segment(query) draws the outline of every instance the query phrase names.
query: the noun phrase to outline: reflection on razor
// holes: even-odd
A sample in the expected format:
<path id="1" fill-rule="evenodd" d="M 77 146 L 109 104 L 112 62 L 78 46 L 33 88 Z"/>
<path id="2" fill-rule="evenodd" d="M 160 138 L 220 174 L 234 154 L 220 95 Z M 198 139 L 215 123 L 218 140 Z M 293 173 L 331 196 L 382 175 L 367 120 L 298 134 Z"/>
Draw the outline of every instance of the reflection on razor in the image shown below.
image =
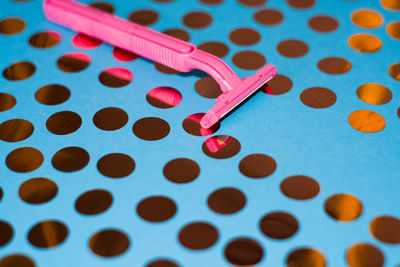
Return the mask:
<path id="1" fill-rule="evenodd" d="M 276 70 L 274 66 L 270 64 L 262 68 L 254 75 L 241 79 L 233 72 L 229 66 L 220 59 L 210 54 L 198 49 L 192 44 L 158 32 L 91 7 L 72 0 L 44 0 L 44 11 L 46 16 L 49 20 L 74 30 L 124 49 L 167 66 L 181 72 L 188 72 L 194 69 L 202 70 L 212 76 L 218 83 L 223 93 L 217 98 L 216 103 L 206 114 L 201 121 L 202 128 L 209 128 L 247 98 L 268 81 L 276 75 Z"/>

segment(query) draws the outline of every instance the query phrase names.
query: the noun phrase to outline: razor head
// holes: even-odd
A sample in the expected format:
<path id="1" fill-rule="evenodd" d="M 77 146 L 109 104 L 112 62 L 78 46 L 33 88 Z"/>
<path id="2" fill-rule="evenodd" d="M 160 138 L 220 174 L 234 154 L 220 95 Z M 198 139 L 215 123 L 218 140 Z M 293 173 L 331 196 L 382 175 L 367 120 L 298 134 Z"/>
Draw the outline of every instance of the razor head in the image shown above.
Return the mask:
<path id="1" fill-rule="evenodd" d="M 200 123 L 202 128 L 209 128 L 217 122 L 237 106 L 249 97 L 267 82 L 274 77 L 278 73 L 274 65 L 270 64 L 265 66 L 253 75 L 242 79 L 239 83 L 234 86 L 233 85 L 233 89 L 220 95 L 216 100 L 216 104 L 203 116 Z"/>

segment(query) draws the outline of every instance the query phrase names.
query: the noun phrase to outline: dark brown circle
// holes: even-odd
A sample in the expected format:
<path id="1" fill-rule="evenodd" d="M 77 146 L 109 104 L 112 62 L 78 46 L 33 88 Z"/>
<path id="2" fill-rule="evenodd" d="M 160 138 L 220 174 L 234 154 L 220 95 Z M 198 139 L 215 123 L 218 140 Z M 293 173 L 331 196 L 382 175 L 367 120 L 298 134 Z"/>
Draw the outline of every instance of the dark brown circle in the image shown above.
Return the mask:
<path id="1" fill-rule="evenodd" d="M 32 227 L 29 231 L 28 235 L 28 239 L 31 244 L 36 247 L 43 248 L 49 248 L 57 246 L 64 242 L 68 235 L 68 228 L 61 222 L 53 220 L 43 221 L 38 223 Z"/>
<path id="2" fill-rule="evenodd" d="M 170 260 L 166 259 L 156 259 L 158 260 L 154 260 L 147 264 L 146 267 L 178 267 L 180 266 L 176 263 Z"/>
<path id="3" fill-rule="evenodd" d="M 261 231 L 264 235 L 273 239 L 286 239 L 292 237 L 298 230 L 299 226 L 296 218 L 290 214 L 285 212 L 273 212 L 265 215 L 260 221 L 259 226 Z"/>
<path id="4" fill-rule="evenodd" d="M 182 124 L 183 129 L 188 133 L 192 135 L 199 136 L 206 136 L 210 135 L 214 133 L 218 130 L 220 126 L 220 122 L 218 122 L 209 128 L 202 128 L 200 124 L 201 119 L 202 119 L 205 114 L 206 113 L 195 113 L 185 118 Z"/>
<path id="5" fill-rule="evenodd" d="M 26 139 L 31 136 L 34 130 L 34 127 L 31 122 L 28 121 L 23 119 L 13 119 L 2 122 L 0 125 L 0 140 L 2 140 L 8 142 L 17 142 L 22 141 Z"/>
<path id="6" fill-rule="evenodd" d="M 175 28 L 173 29 L 169 29 L 162 32 L 165 34 L 171 36 L 184 41 L 188 42 L 190 39 L 190 34 L 186 31 L 182 29 L 179 29 Z"/>
<path id="7" fill-rule="evenodd" d="M 207 27 L 211 24 L 213 19 L 211 15 L 205 12 L 199 11 L 195 11 L 193 12 L 187 13 L 183 18 L 182 20 L 185 25 L 186 26 L 193 29 L 199 29 Z"/>
<path id="8" fill-rule="evenodd" d="M 13 237 L 14 233 L 13 227 L 7 222 L 2 220 L 0 220 L 0 247 L 2 247 L 6 245 L 10 242 Z"/>
<path id="9" fill-rule="evenodd" d="M 126 252 L 130 245 L 130 240 L 128 236 L 123 232 L 119 230 L 113 229 L 105 229 L 96 233 L 90 238 L 89 242 L 89 246 L 92 252 L 99 256 L 104 257 L 115 257 L 120 255 Z"/>
<path id="10" fill-rule="evenodd" d="M 239 2 L 240 3 L 246 6 L 253 7 L 255 7 L 263 5 L 268 1 L 266 0 L 238 0 Z"/>
<path id="11" fill-rule="evenodd" d="M 395 63 L 391 65 L 388 70 L 390 76 L 394 79 L 398 81 L 400 81 L 400 63 Z"/>
<path id="12" fill-rule="evenodd" d="M 283 194 L 290 198 L 298 200 L 307 200 L 313 198 L 318 195 L 320 191 L 320 187 L 317 181 L 307 176 L 297 175 L 295 176 L 291 176 L 282 181 L 280 185 L 280 188 Z"/>
<path id="13" fill-rule="evenodd" d="M 56 113 L 49 117 L 47 121 L 46 122 L 46 126 L 49 131 L 54 134 L 61 135 L 71 134 L 79 129 L 82 123 L 82 120 L 80 116 L 74 112 L 70 111 L 62 111 Z"/>
<path id="14" fill-rule="evenodd" d="M 210 137 L 203 143 L 202 148 L 203 152 L 208 156 L 213 158 L 220 159 L 224 159 L 229 158 L 234 156 L 240 151 L 241 147 L 241 146 L 239 142 L 236 138 L 230 136 L 224 135 L 218 135 Z"/>
<path id="15" fill-rule="evenodd" d="M 347 250 L 346 255 L 346 259 L 349 267 L 382 267 L 385 261 L 383 253 L 376 247 L 370 244 L 366 243 L 358 243 L 353 245 Z"/>
<path id="16" fill-rule="evenodd" d="M 11 81 L 21 81 L 26 79 L 30 77 L 35 73 L 36 69 L 35 65 L 32 63 L 28 61 L 20 61 L 22 62 L 18 62 L 14 63 L 6 68 L 2 73 L 4 78 Z"/>
<path id="17" fill-rule="evenodd" d="M 91 190 L 84 193 L 79 196 L 75 202 L 75 209 L 80 213 L 86 215 L 94 215 L 102 213 L 106 211 L 111 205 L 113 201 L 113 196 L 108 191 L 100 189 L 94 189 L 96 190 Z"/>
<path id="18" fill-rule="evenodd" d="M 288 267 L 296 266 L 297 267 L 324 267 L 326 266 L 326 262 L 325 258 L 322 253 L 321 253 L 317 250 L 313 248 L 309 248 L 305 247 L 303 248 L 299 248 L 294 250 L 290 252 L 286 260 L 286 263 Z"/>
<path id="19" fill-rule="evenodd" d="M 261 89 L 261 91 L 270 95 L 279 95 L 284 94 L 291 90 L 293 86 L 291 79 L 286 76 L 279 74 L 277 74 L 277 75 L 265 84 Z"/>
<path id="20" fill-rule="evenodd" d="M 176 214 L 177 208 L 176 204 L 172 199 L 162 196 L 151 196 L 140 201 L 136 209 L 137 213 L 142 219 L 153 223 L 166 221 L 172 218 Z"/>
<path id="21" fill-rule="evenodd" d="M 102 130 L 108 131 L 112 131 L 117 130 L 125 126 L 128 121 L 128 114 L 123 110 L 119 108 L 113 107 L 109 107 L 100 110 L 94 115 L 93 120 L 94 123 L 96 127 Z"/>
<path id="22" fill-rule="evenodd" d="M 210 194 L 207 200 L 207 203 L 210 209 L 217 213 L 222 214 L 232 214 L 237 212 L 244 208 L 246 204 L 246 197 L 243 192 L 235 188 L 226 187 L 216 190 Z"/>
<path id="23" fill-rule="evenodd" d="M 263 178 L 272 175 L 275 171 L 277 167 L 275 160 L 271 157 L 267 155 L 263 154 L 250 154 L 241 160 L 239 164 L 239 169 L 242 174 L 250 178 Z"/>
<path id="24" fill-rule="evenodd" d="M 261 38 L 261 36 L 256 30 L 249 28 L 239 28 L 234 30 L 229 34 L 229 38 L 233 43 L 237 45 L 246 46 L 253 45 L 259 42 Z"/>
<path id="25" fill-rule="evenodd" d="M 218 241 L 219 235 L 218 230 L 212 225 L 208 223 L 204 222 L 193 222 L 188 224 L 181 228 L 178 238 L 180 243 L 185 247 L 189 249 L 196 250 L 201 250 L 206 249 L 214 245 Z"/>
<path id="26" fill-rule="evenodd" d="M 62 56 L 57 60 L 57 65 L 60 70 L 64 72 L 71 73 L 79 72 L 87 68 L 90 64 L 91 60 L 89 56 L 83 53 L 73 52 L 74 53 L 69 53 Z"/>
<path id="27" fill-rule="evenodd" d="M 329 33 L 334 31 L 338 28 L 339 24 L 337 20 L 334 17 L 323 15 L 312 16 L 308 21 L 308 26 L 315 31 L 322 33 Z"/>
<path id="28" fill-rule="evenodd" d="M 17 101 L 16 101 L 15 97 L 10 94 L 6 93 L 0 93 L 0 112 L 9 110 L 15 106 Z"/>
<path id="29" fill-rule="evenodd" d="M 303 91 L 300 96 L 300 100 L 307 106 L 313 108 L 319 108 L 317 109 L 327 108 L 331 106 L 335 103 L 337 99 L 336 94 L 332 91 L 326 88 L 322 87 L 312 87 Z"/>
<path id="30" fill-rule="evenodd" d="M 211 42 L 206 42 L 199 45 L 198 48 L 199 49 L 206 52 L 216 56 L 220 58 L 222 58 L 228 54 L 229 50 L 228 46 L 223 43 L 215 41 L 209 41 Z"/>
<path id="31" fill-rule="evenodd" d="M 58 188 L 57 184 L 49 179 L 40 177 L 38 178 L 33 178 L 26 181 L 20 186 L 19 191 L 19 195 L 22 200 L 27 203 L 34 204 L 42 204 L 50 201 L 56 196 L 58 192 Z"/>
<path id="32" fill-rule="evenodd" d="M 170 181 L 179 184 L 186 183 L 190 182 L 194 180 L 199 176 L 200 172 L 200 168 L 198 164 L 194 161 L 190 159 L 186 158 L 177 158 L 170 161 L 164 166 L 163 171 L 164 176 Z"/>
<path id="33" fill-rule="evenodd" d="M 105 12 L 112 14 L 115 12 L 115 8 L 110 4 L 106 2 L 94 2 L 88 5 L 90 5 L 90 6 Z"/>
<path id="34" fill-rule="evenodd" d="M 400 244 L 400 220 L 394 217 L 390 216 L 378 216 L 373 219 L 370 224 L 369 228 L 372 235 L 377 239 L 382 242 L 389 244 Z"/>
<path id="35" fill-rule="evenodd" d="M 320 70 L 325 73 L 330 74 L 337 75 L 346 73 L 350 70 L 352 66 L 350 62 L 343 58 L 337 57 L 328 57 L 319 61 L 317 65 Z"/>
<path id="36" fill-rule="evenodd" d="M 56 46 L 61 40 L 61 36 L 58 32 L 52 31 L 43 31 L 45 32 L 40 32 L 35 34 L 30 37 L 28 41 L 31 46 L 42 49 L 45 48 L 50 48 Z"/>
<path id="37" fill-rule="evenodd" d="M 136 23 L 144 26 L 148 26 L 153 24 L 156 23 L 159 18 L 159 14 L 156 11 L 148 9 L 144 9 L 140 10 L 136 10 L 129 14 L 129 20 Z"/>
<path id="38" fill-rule="evenodd" d="M 171 108 L 177 106 L 181 102 L 182 98 L 182 94 L 176 89 L 171 87 L 165 86 L 162 86 L 151 89 L 146 95 L 146 99 L 149 104 L 155 107 L 164 109 Z"/>
<path id="39" fill-rule="evenodd" d="M 0 202 L 3 198 L 4 193 L 2 188 L 0 186 Z"/>
<path id="40" fill-rule="evenodd" d="M 195 89 L 198 94 L 204 97 L 214 99 L 218 97 L 222 92 L 218 83 L 211 77 L 203 77 L 198 80 L 195 84 Z"/>
<path id="41" fill-rule="evenodd" d="M 312 8 L 315 4 L 315 0 L 287 0 L 287 4 L 293 8 L 298 9 L 307 9 Z"/>
<path id="42" fill-rule="evenodd" d="M 293 39 L 289 39 L 283 41 L 279 43 L 277 47 L 277 51 L 283 56 L 291 58 L 296 58 L 304 56 L 308 51 L 309 50 L 308 46 L 305 42 L 298 40 Z"/>
<path id="43" fill-rule="evenodd" d="M 208 5 L 216 5 L 220 4 L 225 0 L 198 0 L 202 3 Z"/>
<path id="44" fill-rule="evenodd" d="M 57 105 L 63 103 L 69 99 L 71 95 L 70 90 L 66 87 L 62 85 L 56 84 L 49 84 L 38 89 L 35 94 L 35 97 L 38 102 L 45 105 Z"/>
<path id="45" fill-rule="evenodd" d="M 324 208 L 327 214 L 332 218 L 339 221 L 343 222 L 347 222 L 352 221 L 358 218 L 362 214 L 363 210 L 363 206 L 359 199 L 354 196 L 350 194 L 344 193 L 340 193 L 331 196 L 325 201 Z"/>
<path id="46" fill-rule="evenodd" d="M 65 147 L 55 153 L 52 159 L 52 163 L 53 167 L 60 171 L 65 172 L 74 172 L 82 169 L 88 164 L 90 157 L 87 151 L 82 148 L 78 147 Z"/>
<path id="47" fill-rule="evenodd" d="M 13 254 L 3 257 L 0 261 L 0 267 L 34 267 L 36 266 L 32 259 L 25 255 L 19 254 Z"/>
<path id="48" fill-rule="evenodd" d="M 144 140 L 151 141 L 159 140 L 165 137 L 169 134 L 170 130 L 170 128 L 169 124 L 165 121 L 159 118 L 155 117 L 146 117 L 141 119 L 140 119 L 134 123 L 133 128 L 133 133 L 139 138 Z"/>
<path id="49" fill-rule="evenodd" d="M 121 178 L 125 177 L 129 175 L 134 171 L 135 167 L 135 161 L 129 156 L 125 154 L 119 153 L 112 153 L 104 156 L 98 161 L 97 166 L 99 172 L 106 176 L 110 178 Z"/>
<path id="50" fill-rule="evenodd" d="M 262 260 L 264 253 L 262 246 L 256 241 L 252 239 L 248 238 L 237 238 L 230 241 L 225 247 L 224 251 L 225 257 L 232 265 L 239 266 L 252 266 L 258 264 Z"/>
<path id="51" fill-rule="evenodd" d="M 101 72 L 99 76 L 99 81 L 104 85 L 109 87 L 116 88 L 127 86 L 133 80 L 133 76 L 131 72 L 128 69 L 120 67 L 111 67 Z"/>
<path id="52" fill-rule="evenodd" d="M 232 58 L 233 63 L 238 67 L 247 70 L 255 70 L 260 68 L 265 65 L 266 61 L 265 57 L 261 54 L 257 52 L 253 51 L 243 51 L 235 54 Z"/>
<path id="53" fill-rule="evenodd" d="M 162 73 L 167 74 L 176 74 L 180 73 L 180 72 L 174 69 L 164 65 L 157 62 L 154 62 L 154 65 L 157 70 Z"/>
<path id="54" fill-rule="evenodd" d="M 8 17 L 10 18 L 5 18 L 1 20 L 0 21 L 0 34 L 9 35 L 13 35 L 17 34 L 21 32 L 25 29 L 26 25 L 25 21 L 19 18 L 15 17 Z"/>
<path id="55" fill-rule="evenodd" d="M 283 20 L 284 18 L 283 13 L 276 9 L 264 9 L 256 12 L 253 17 L 255 21 L 263 25 L 270 26 L 276 25 L 280 24 Z"/>
<path id="56" fill-rule="evenodd" d="M 23 147 L 14 150 L 7 155 L 6 162 L 7 167 L 11 170 L 17 172 L 23 173 L 30 172 L 39 168 L 42 164 L 44 160 L 42 153 L 38 150 L 34 148 L 30 147 Z"/>

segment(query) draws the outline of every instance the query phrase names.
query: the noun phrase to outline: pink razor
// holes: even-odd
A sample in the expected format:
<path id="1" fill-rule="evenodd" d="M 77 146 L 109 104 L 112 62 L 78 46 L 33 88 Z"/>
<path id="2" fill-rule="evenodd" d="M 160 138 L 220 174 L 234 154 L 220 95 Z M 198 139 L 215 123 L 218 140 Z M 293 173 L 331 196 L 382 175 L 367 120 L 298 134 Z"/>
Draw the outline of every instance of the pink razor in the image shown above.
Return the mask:
<path id="1" fill-rule="evenodd" d="M 71 0 L 44 0 L 44 11 L 47 19 L 76 31 L 101 40 L 167 66 L 181 72 L 188 72 L 194 69 L 202 70 L 212 76 L 218 83 L 223 93 L 216 99 L 216 104 L 205 114 L 200 123 L 203 128 L 209 128 L 277 74 L 276 68 L 271 64 L 263 67 L 254 75 L 241 79 L 233 72 L 229 66 L 220 59 L 210 54 L 197 49 L 195 45 L 158 32 L 91 7 Z"/>

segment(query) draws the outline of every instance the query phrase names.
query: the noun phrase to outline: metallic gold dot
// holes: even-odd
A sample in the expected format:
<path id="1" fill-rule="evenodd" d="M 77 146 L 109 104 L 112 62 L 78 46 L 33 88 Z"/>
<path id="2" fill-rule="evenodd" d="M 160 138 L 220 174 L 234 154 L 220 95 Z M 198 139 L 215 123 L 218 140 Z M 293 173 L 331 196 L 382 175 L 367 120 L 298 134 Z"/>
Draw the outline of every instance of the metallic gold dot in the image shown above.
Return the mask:
<path id="1" fill-rule="evenodd" d="M 239 164 L 239 169 L 242 174 L 250 178 L 263 178 L 272 175 L 275 171 L 277 167 L 275 160 L 271 157 L 267 155 L 263 154 L 250 154 L 241 160 Z"/>
<path id="2" fill-rule="evenodd" d="M 396 11 L 400 10 L 400 2 L 397 0 L 382 0 L 380 1 L 382 6 L 387 9 L 391 10 Z"/>
<path id="3" fill-rule="evenodd" d="M 77 48 L 82 49 L 92 49 L 97 47 L 101 45 L 102 43 L 102 41 L 93 37 L 87 35 L 85 34 L 79 33 L 75 35 L 72 40 L 72 44 Z"/>
<path id="4" fill-rule="evenodd" d="M 139 10 L 136 10 L 129 14 L 129 20 L 133 22 L 144 26 L 148 26 L 153 24 L 156 23 L 159 18 L 159 14 L 156 11 L 148 9 L 143 9 Z"/>
<path id="5" fill-rule="evenodd" d="M 182 95 L 181 94 L 177 89 L 171 87 L 161 86 L 163 87 L 158 87 L 154 88 L 147 93 L 146 98 L 147 102 L 151 105 L 155 107 L 164 109 L 169 108 L 175 107 L 176 106 L 180 103 L 182 99 Z"/>
<path id="6" fill-rule="evenodd" d="M 97 166 L 99 172 L 106 176 L 110 178 L 122 178 L 127 176 L 131 174 L 134 170 L 136 165 L 134 160 L 129 156 L 125 154 L 119 153 L 112 153 L 104 156 L 98 161 Z"/>
<path id="7" fill-rule="evenodd" d="M 389 102 L 392 98 L 392 94 L 390 90 L 384 86 L 374 83 L 368 83 L 362 85 L 358 87 L 356 93 L 360 100 L 369 104 L 377 105 L 381 105 Z"/>
<path id="8" fill-rule="evenodd" d="M 48 118 L 46 122 L 46 126 L 49 131 L 54 134 L 61 135 L 71 134 L 79 129 L 82 123 L 82 120 L 80 116 L 74 112 L 70 111 L 62 111 L 54 114 Z"/>
<path id="9" fill-rule="evenodd" d="M 391 65 L 388 70 L 390 76 L 395 79 L 395 80 L 400 81 L 400 63 L 395 63 Z"/>
<path id="10" fill-rule="evenodd" d="M 347 250 L 346 257 L 347 262 L 350 267 L 366 267 L 364 266 L 373 267 L 382 267 L 384 264 L 384 256 L 382 252 L 376 247 L 370 244 L 366 243 L 358 243 L 353 245 Z"/>
<path id="11" fill-rule="evenodd" d="M 84 193 L 79 196 L 75 202 L 75 209 L 80 213 L 86 215 L 94 215 L 102 213 L 106 211 L 111 205 L 113 201 L 112 195 L 108 191 L 100 189 L 94 189 L 96 190 L 91 190 Z"/>
<path id="12" fill-rule="evenodd" d="M 267 214 L 260 220 L 259 225 L 261 231 L 264 235 L 273 239 L 287 239 L 291 237 L 297 233 L 299 226 L 296 218 L 290 214 L 285 212 L 272 212 Z"/>
<path id="13" fill-rule="evenodd" d="M 225 135 L 217 135 L 215 136 L 210 137 L 203 143 L 202 148 L 203 152 L 208 156 L 213 158 L 220 159 L 224 159 L 229 158 L 234 156 L 240 151 L 241 147 L 241 146 L 238 140 L 233 137 Z"/>
<path id="14" fill-rule="evenodd" d="M 218 122 L 211 127 L 206 129 L 201 127 L 200 122 L 203 117 L 206 113 L 197 113 L 191 115 L 184 119 L 183 123 L 182 121 L 182 126 L 185 131 L 190 134 L 196 136 L 207 136 L 212 134 L 216 132 L 220 127 L 220 122 Z"/>
<path id="15" fill-rule="evenodd" d="M 0 267 L 34 267 L 36 266 L 33 260 L 27 256 L 26 255 L 18 254 L 12 254 L 4 257 L 0 260 Z"/>
<path id="16" fill-rule="evenodd" d="M 228 243 L 225 247 L 224 252 L 225 257 L 229 263 L 235 266 L 253 266 L 258 264 L 263 258 L 264 254 L 264 250 L 260 244 L 256 241 L 252 239 L 248 238 L 235 238 Z"/>
<path id="17" fill-rule="evenodd" d="M 388 34 L 390 36 L 396 39 L 400 40 L 400 22 L 398 21 L 397 21 L 389 23 L 386 27 L 386 31 Z"/>
<path id="18" fill-rule="evenodd" d="M 57 65 L 60 70 L 68 73 L 72 73 L 79 72 L 87 68 L 90 64 L 91 60 L 89 56 L 85 54 L 76 52 L 72 52 L 74 53 L 69 53 L 62 56 L 57 60 Z"/>
<path id="19" fill-rule="evenodd" d="M 89 247 L 93 253 L 99 256 L 104 257 L 115 257 L 120 255 L 126 252 L 130 245 L 130 240 L 127 234 L 119 230 L 115 229 L 103 229 L 92 236 L 89 241 Z"/>
<path id="20" fill-rule="evenodd" d="M 366 28 L 368 29 L 372 28 L 376 28 L 382 25 L 383 23 L 383 19 L 381 15 L 377 12 L 373 10 L 365 9 L 361 9 L 356 11 L 351 15 L 351 19 L 354 24 L 362 28 Z"/>
<path id="21" fill-rule="evenodd" d="M 135 54 L 131 52 L 124 49 L 118 47 L 114 47 L 113 52 L 113 54 L 114 58 L 121 62 L 129 62 L 138 58 L 138 55 Z"/>
<path id="22" fill-rule="evenodd" d="M 35 225 L 29 230 L 28 237 L 29 242 L 34 246 L 40 248 L 48 248 L 55 247 L 59 245 L 65 241 L 68 235 L 68 228 L 61 222 L 53 220 L 48 220 L 40 222 Z"/>
<path id="23" fill-rule="evenodd" d="M 347 222 L 352 221 L 358 218 L 362 214 L 363 208 L 361 203 L 355 196 L 348 194 L 337 194 L 328 198 L 325 203 L 325 210 L 329 216 L 336 220 L 343 222 Z"/>
<path id="24" fill-rule="evenodd" d="M 48 202 L 54 198 L 58 194 L 58 189 L 57 184 L 49 179 L 45 178 L 33 178 L 26 181 L 20 186 L 19 191 L 19 195 L 22 200 L 27 203 L 34 204 L 42 204 Z"/>
<path id="25" fill-rule="evenodd" d="M 207 203 L 210 209 L 219 214 L 232 214 L 238 212 L 243 209 L 246 204 L 246 197 L 243 192 L 235 188 L 226 187 L 216 190 L 210 194 L 207 200 Z"/>
<path id="26" fill-rule="evenodd" d="M 185 247 L 192 250 L 201 250 L 206 249 L 214 245 L 218 241 L 219 235 L 218 230 L 212 225 L 208 223 L 204 222 L 193 222 L 184 226 L 179 232 L 178 238 L 181 244 Z"/>
<path id="27" fill-rule="evenodd" d="M 176 214 L 177 208 L 175 202 L 171 199 L 167 197 L 161 196 L 152 196 L 141 200 L 136 209 L 137 213 L 142 219 L 152 223 L 156 223 L 166 221 L 172 218 Z"/>
<path id="28" fill-rule="evenodd" d="M 127 69 L 119 67 L 113 67 L 105 70 L 101 72 L 99 76 L 99 80 L 102 84 L 106 86 L 115 88 L 122 87 L 127 85 L 133 80 L 133 76 L 131 72 Z"/>
<path id="29" fill-rule="evenodd" d="M 350 47 L 356 51 L 363 53 L 372 53 L 378 51 L 382 46 L 382 42 L 376 37 L 372 35 L 368 34 L 366 34 L 359 33 L 353 35 L 348 39 L 348 43 Z"/>
<path id="30" fill-rule="evenodd" d="M 17 101 L 16 101 L 15 97 L 10 94 L 6 93 L 0 93 L 0 112 L 9 110 L 15 106 Z"/>
<path id="31" fill-rule="evenodd" d="M 349 116 L 348 120 L 350 125 L 355 129 L 361 132 L 368 133 L 373 133 L 378 132 L 384 129 L 386 124 L 386 122 L 384 118 L 379 114 L 373 111 L 367 110 L 358 110 L 353 112 L 349 115 Z"/>
<path id="32" fill-rule="evenodd" d="M 326 74 L 338 75 L 346 73 L 350 70 L 352 66 L 350 62 L 347 60 L 343 58 L 337 57 L 328 57 L 319 61 L 317 65 L 318 69 L 319 69 L 323 72 L 328 73 Z"/>
<path id="33" fill-rule="evenodd" d="M 400 221 L 398 218 L 390 216 L 379 216 L 374 218 L 371 222 L 369 226 L 369 229 L 372 235 L 380 241 L 389 244 L 400 244 Z"/>
<path id="34" fill-rule="evenodd" d="M 300 249 L 293 250 L 287 257 L 286 261 L 286 265 L 289 267 L 324 267 L 326 266 L 326 262 L 325 258 L 322 253 L 317 250 L 313 248 L 298 248 Z"/>
<path id="35" fill-rule="evenodd" d="M 190 28 L 195 29 L 199 29 L 207 27 L 211 24 L 213 19 L 211 15 L 205 12 L 199 11 L 195 11 L 189 13 L 184 16 L 182 20 L 185 25 Z"/>
<path id="36" fill-rule="evenodd" d="M 10 18 L 5 18 L 1 20 L 0 21 L 0 34 L 9 35 L 13 35 L 17 34 L 21 32 L 25 29 L 26 25 L 25 21 L 19 18 L 9 17 Z"/>
<path id="37" fill-rule="evenodd" d="M 4 122 L 0 124 L 0 140 L 2 140 L 8 142 L 17 142 L 22 141 L 26 139 L 31 136 L 34 130 L 34 127 L 31 122 L 28 121 L 23 119 L 12 119 Z"/>
<path id="38" fill-rule="evenodd" d="M 172 182 L 180 184 L 190 182 L 194 180 L 199 176 L 200 172 L 200 168 L 198 164 L 194 161 L 190 159 L 186 158 L 178 158 L 170 161 L 164 166 L 163 171 L 165 178 Z"/>
<path id="39" fill-rule="evenodd" d="M 90 157 L 87 151 L 79 147 L 67 147 L 60 150 L 55 153 L 52 159 L 52 163 L 53 167 L 60 171 L 65 172 L 74 172 L 82 169 L 88 164 Z"/>
<path id="40" fill-rule="evenodd" d="M 30 37 L 28 41 L 31 46 L 42 49 L 45 48 L 50 48 L 56 46 L 61 40 L 61 36 L 58 32 L 52 31 L 43 31 L 45 32 L 40 32 L 35 34 Z"/>
<path id="41" fill-rule="evenodd" d="M 7 155 L 6 162 L 7 167 L 11 170 L 16 172 L 23 173 L 30 172 L 35 170 L 39 168 L 42 164 L 44 160 L 42 153 L 38 150 L 34 148 L 30 147 L 23 147 L 14 150 Z"/>
<path id="42" fill-rule="evenodd" d="M 7 222 L 2 220 L 0 220 L 0 248 L 6 245 L 10 242 L 14 235 L 14 231 L 12 226 Z M 0 265 L 1 267 L 1 263 Z"/>
<path id="43" fill-rule="evenodd" d="M 36 71 L 36 68 L 34 64 L 30 62 L 26 61 L 20 61 L 22 62 L 17 62 L 9 66 L 5 69 L 4 70 L 2 74 L 5 79 L 12 81 L 21 81 L 27 79 L 33 75 Z"/>
<path id="44" fill-rule="evenodd" d="M 123 110 L 119 108 L 113 107 L 109 107 L 100 110 L 95 114 L 93 118 L 93 122 L 97 128 L 98 128 L 105 131 L 114 131 L 119 129 L 125 126 L 128 121 L 128 114 Z"/>
<path id="45" fill-rule="evenodd" d="M 307 176 L 298 175 L 294 176 L 291 176 L 282 181 L 280 185 L 280 188 L 283 194 L 290 198 L 298 200 L 307 200 L 315 197 L 319 194 L 320 190 L 320 186 L 319 186 L 318 182 Z"/>
<path id="46" fill-rule="evenodd" d="M 37 90 L 35 94 L 35 99 L 40 103 L 46 105 L 57 105 L 63 103 L 69 99 L 71 95 L 70 90 L 66 87 L 62 85 L 56 84 L 50 84 L 42 87 Z"/>
<path id="47" fill-rule="evenodd" d="M 133 132 L 138 138 L 149 141 L 154 141 L 159 140 L 165 137 L 169 134 L 170 130 L 170 128 L 169 124 L 165 121 L 159 118 L 155 117 L 146 117 L 136 121 L 132 128 Z"/>

